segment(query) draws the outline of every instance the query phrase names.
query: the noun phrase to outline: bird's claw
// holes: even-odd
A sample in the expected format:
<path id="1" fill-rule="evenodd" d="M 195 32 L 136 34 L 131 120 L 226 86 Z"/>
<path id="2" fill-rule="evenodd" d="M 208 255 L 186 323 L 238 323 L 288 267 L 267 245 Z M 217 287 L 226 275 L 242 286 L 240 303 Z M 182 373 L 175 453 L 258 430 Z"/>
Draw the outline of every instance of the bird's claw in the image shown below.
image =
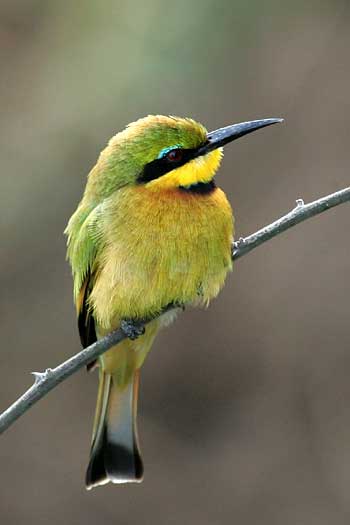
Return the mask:
<path id="1" fill-rule="evenodd" d="M 124 333 L 130 340 L 134 340 L 145 333 L 145 326 L 141 323 L 136 321 L 125 319 L 121 321 L 120 327 L 121 329 Z"/>

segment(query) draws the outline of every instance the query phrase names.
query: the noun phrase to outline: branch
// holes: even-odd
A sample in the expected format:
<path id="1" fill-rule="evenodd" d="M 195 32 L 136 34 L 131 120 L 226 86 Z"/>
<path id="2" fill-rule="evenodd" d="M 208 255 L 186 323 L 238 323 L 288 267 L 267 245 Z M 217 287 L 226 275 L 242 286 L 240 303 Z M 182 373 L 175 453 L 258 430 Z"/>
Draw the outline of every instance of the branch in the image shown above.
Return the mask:
<path id="1" fill-rule="evenodd" d="M 264 227 L 246 238 L 240 238 L 233 246 L 232 257 L 235 260 L 245 255 L 265 242 L 285 231 L 293 226 L 332 208 L 343 203 L 350 201 L 350 187 L 344 189 L 319 199 L 308 204 L 304 204 L 303 199 L 297 199 L 296 203 L 297 205 L 294 209 L 282 217 L 278 219 L 269 225 Z"/>
<path id="2" fill-rule="evenodd" d="M 0 435 L 10 426 L 33 405 L 59 384 L 71 375 L 126 338 L 126 334 L 123 330 L 119 329 L 104 337 L 53 369 L 48 369 L 42 373 L 34 372 L 35 382 L 19 399 L 0 415 Z M 338 205 L 350 201 L 350 187 L 342 190 L 305 205 L 301 198 L 296 201 L 297 205 L 294 209 L 276 221 L 245 238 L 241 238 L 233 244 L 232 256 L 235 260 L 245 255 L 265 242 L 295 225 Z M 143 324 L 147 324 L 151 320 L 146 320 Z"/>

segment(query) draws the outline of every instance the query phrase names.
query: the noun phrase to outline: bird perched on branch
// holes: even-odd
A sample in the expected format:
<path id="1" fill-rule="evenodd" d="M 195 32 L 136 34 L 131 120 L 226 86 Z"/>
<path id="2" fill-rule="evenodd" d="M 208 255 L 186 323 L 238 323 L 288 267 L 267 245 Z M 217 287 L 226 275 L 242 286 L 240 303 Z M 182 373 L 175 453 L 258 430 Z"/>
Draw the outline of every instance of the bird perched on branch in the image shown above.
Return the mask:
<path id="1" fill-rule="evenodd" d="M 68 256 L 74 277 L 74 294 L 82 345 L 86 347 L 113 330 L 121 327 L 129 337 L 104 354 L 90 366 L 99 368 L 99 388 L 93 431 L 90 460 L 86 475 L 86 487 L 91 488 L 111 481 L 117 483 L 142 481 L 143 467 L 139 448 L 136 423 L 137 402 L 140 369 L 159 329 L 173 319 L 174 311 L 167 312 L 148 324 L 145 333 L 137 329 L 137 322 L 157 316 L 168 306 L 205 305 L 218 294 L 232 265 L 231 257 L 234 223 L 231 207 L 223 191 L 216 186 L 214 178 L 220 164 L 224 145 L 242 136 L 281 120 L 269 119 L 246 122 L 222 128 L 210 133 L 200 124 L 191 119 L 157 115 L 145 117 L 131 124 L 112 138 L 89 175 L 83 197 L 64 232 L 68 235 Z"/>

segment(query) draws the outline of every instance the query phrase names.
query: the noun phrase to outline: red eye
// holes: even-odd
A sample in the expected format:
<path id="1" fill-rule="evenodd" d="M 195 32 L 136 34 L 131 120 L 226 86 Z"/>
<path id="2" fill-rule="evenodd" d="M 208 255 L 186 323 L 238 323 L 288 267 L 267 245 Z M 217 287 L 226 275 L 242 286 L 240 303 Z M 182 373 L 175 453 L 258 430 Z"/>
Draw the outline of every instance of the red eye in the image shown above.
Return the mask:
<path id="1" fill-rule="evenodd" d="M 180 149 L 174 149 L 170 151 L 169 151 L 166 156 L 167 160 L 171 162 L 178 162 L 182 160 L 183 154 L 182 150 Z"/>

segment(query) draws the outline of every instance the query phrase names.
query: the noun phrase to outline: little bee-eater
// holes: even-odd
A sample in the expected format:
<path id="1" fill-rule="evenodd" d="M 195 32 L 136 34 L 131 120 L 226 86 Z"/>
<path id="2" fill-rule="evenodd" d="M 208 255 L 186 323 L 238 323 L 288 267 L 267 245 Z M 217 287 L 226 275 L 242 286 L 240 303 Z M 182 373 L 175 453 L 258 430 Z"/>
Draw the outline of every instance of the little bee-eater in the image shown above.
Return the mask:
<path id="1" fill-rule="evenodd" d="M 74 296 L 82 345 L 86 347 L 113 330 L 144 319 L 155 318 L 147 325 L 145 333 L 136 338 L 130 337 L 105 353 L 89 368 L 99 367 L 99 386 L 89 463 L 86 476 L 86 487 L 90 488 L 107 483 L 140 482 L 143 476 L 143 466 L 139 448 L 136 421 L 137 403 L 140 369 L 159 329 L 173 319 L 174 313 L 170 311 L 157 317 L 168 305 L 207 305 L 219 292 L 232 265 L 231 255 L 234 227 L 232 211 L 224 192 L 215 185 L 214 178 L 220 164 L 224 145 L 251 132 L 281 121 L 277 119 L 256 120 L 228 126 L 209 133 L 202 125 L 191 119 L 166 116 L 148 116 L 133 123 L 112 138 L 89 175 L 84 194 L 66 229 L 68 237 L 68 256 L 74 277 Z"/>

